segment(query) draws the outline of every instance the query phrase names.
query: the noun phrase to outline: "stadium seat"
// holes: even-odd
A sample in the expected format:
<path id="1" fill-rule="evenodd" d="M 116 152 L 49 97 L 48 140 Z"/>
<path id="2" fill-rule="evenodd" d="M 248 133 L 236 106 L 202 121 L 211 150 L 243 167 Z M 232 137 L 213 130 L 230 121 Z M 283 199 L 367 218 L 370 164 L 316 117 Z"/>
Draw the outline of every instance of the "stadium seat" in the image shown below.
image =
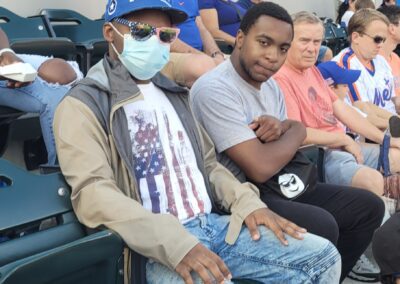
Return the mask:
<path id="1" fill-rule="evenodd" d="M 67 38 L 54 38 L 54 32 L 44 16 L 39 16 L 25 18 L 17 15 L 1 6 L 0 8 L 0 26 L 6 33 L 9 39 L 11 47 L 16 53 L 34 54 L 58 57 L 67 60 L 76 60 L 76 49 L 74 44 Z"/>
<path id="2" fill-rule="evenodd" d="M 78 221 L 73 212 L 70 200 L 70 195 L 68 187 L 60 173 L 45 175 L 34 175 L 16 167 L 4 159 L 0 159 L 0 252 L 0 284 L 35 283 L 123 283 L 123 242 L 118 235 L 108 230 L 100 231 L 88 235 L 85 229 Z"/>
<path id="3" fill-rule="evenodd" d="M 1 157 L 6 148 L 8 141 L 9 135 L 9 124 L 23 114 L 23 112 L 7 107 L 4 106 L 0 106 L 0 155 Z"/>
<path id="4" fill-rule="evenodd" d="M 341 50 L 349 46 L 348 37 L 346 29 L 337 24 L 331 19 L 325 19 L 324 21 L 325 35 L 324 39 L 323 44 L 327 45 L 332 51 L 334 56 L 338 54 Z"/>
<path id="5" fill-rule="evenodd" d="M 102 31 L 103 29 L 104 19 L 96 20 L 92 20 L 72 10 L 62 9 L 43 9 L 40 14 L 45 16 L 51 24 L 56 36 L 68 38 L 77 45 L 78 55 L 81 59 L 82 64 L 81 69 L 84 74 L 86 74 L 89 68 L 101 60 L 108 49 L 108 43 L 104 40 Z"/>

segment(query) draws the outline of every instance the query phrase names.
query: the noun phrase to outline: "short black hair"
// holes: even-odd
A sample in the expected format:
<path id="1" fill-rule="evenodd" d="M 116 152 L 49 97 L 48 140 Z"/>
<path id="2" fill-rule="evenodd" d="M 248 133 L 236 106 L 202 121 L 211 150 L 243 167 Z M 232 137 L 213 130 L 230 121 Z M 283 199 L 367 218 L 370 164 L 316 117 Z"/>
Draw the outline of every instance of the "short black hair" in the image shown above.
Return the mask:
<path id="1" fill-rule="evenodd" d="M 400 7 L 396 5 L 392 5 L 394 6 L 382 6 L 377 9 L 380 12 L 386 16 L 391 24 L 398 25 L 400 20 Z"/>
<path id="2" fill-rule="evenodd" d="M 261 16 L 268 16 L 280 20 L 289 24 L 293 27 L 293 22 L 290 15 L 284 8 L 279 5 L 272 2 L 262 2 L 252 6 L 250 9 L 247 10 L 247 11 L 243 18 L 242 18 L 240 26 L 240 30 L 246 35 L 250 29 Z"/>

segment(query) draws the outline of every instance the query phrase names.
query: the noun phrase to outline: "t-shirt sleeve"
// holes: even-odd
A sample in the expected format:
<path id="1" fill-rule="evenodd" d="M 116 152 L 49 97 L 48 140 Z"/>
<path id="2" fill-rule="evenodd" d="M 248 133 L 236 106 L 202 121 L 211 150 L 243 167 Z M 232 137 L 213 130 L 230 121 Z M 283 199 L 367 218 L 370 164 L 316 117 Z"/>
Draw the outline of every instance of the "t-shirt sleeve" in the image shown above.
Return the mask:
<path id="1" fill-rule="evenodd" d="M 216 1 L 214 0 L 198 0 L 198 5 L 200 10 L 203 9 L 209 9 L 216 8 Z"/>
<path id="2" fill-rule="evenodd" d="M 286 109 L 286 105 L 283 92 L 282 91 L 278 84 L 276 84 L 278 95 L 279 93 L 278 99 L 279 97 L 279 102 L 278 104 L 280 108 L 279 113 L 279 119 L 282 121 L 286 120 L 288 118 Z"/>
<path id="3" fill-rule="evenodd" d="M 193 112 L 200 123 L 205 129 L 213 141 L 215 145 L 217 152 L 221 153 L 227 149 L 246 141 L 256 138 L 254 131 L 250 129 L 248 125 L 251 121 L 247 119 L 244 108 L 239 96 L 235 96 L 235 89 L 215 81 L 211 82 L 203 80 L 192 87 L 190 97 Z"/>
<path id="4" fill-rule="evenodd" d="M 286 78 L 283 76 L 279 76 L 279 75 L 274 77 L 274 78 L 278 84 L 283 94 L 285 100 L 287 115 L 288 118 L 294 120 L 301 121 L 301 117 L 300 104 L 297 98 L 294 90 L 289 82 L 287 82 Z"/>
<path id="5" fill-rule="evenodd" d="M 328 87 L 326 87 L 326 89 L 329 95 L 331 102 L 334 103 L 338 98 L 338 97 L 332 89 Z"/>

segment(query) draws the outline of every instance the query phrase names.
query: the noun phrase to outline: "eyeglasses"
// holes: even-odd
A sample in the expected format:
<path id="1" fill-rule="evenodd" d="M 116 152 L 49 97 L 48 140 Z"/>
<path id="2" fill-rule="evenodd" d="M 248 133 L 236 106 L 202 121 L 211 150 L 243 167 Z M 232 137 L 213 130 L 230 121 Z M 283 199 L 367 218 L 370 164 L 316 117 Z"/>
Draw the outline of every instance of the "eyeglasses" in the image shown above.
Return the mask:
<path id="1" fill-rule="evenodd" d="M 363 34 L 367 36 L 372 39 L 373 39 L 374 43 L 379 44 L 383 43 L 387 40 L 386 39 L 385 37 L 377 36 L 371 36 L 364 32 L 360 33 Z"/>
<path id="2" fill-rule="evenodd" d="M 150 38 L 151 36 L 156 35 L 162 43 L 169 44 L 175 41 L 179 34 L 180 30 L 177 28 L 164 27 L 156 28 L 148 24 L 138 22 L 134 22 L 121 18 L 115 18 L 114 21 L 121 24 L 130 27 L 130 33 L 133 38 L 138 41 L 144 41 Z"/>

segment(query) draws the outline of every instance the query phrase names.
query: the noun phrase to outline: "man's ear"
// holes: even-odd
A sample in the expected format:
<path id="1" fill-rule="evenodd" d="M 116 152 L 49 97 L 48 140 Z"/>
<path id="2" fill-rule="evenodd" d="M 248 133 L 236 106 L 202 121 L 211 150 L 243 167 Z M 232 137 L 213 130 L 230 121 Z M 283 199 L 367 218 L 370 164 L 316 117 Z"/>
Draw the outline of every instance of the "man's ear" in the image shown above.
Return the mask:
<path id="1" fill-rule="evenodd" d="M 235 43 L 235 47 L 236 47 L 240 50 L 243 45 L 245 35 L 242 30 L 239 29 L 237 33 Z"/>
<path id="2" fill-rule="evenodd" d="M 103 35 L 105 39 L 108 43 L 110 43 L 114 42 L 114 31 L 112 27 L 109 23 L 105 23 L 103 26 Z"/>
<path id="3" fill-rule="evenodd" d="M 388 29 L 389 36 L 390 35 L 394 35 L 395 33 L 396 26 L 392 24 L 389 24 Z"/>
<path id="4" fill-rule="evenodd" d="M 351 43 L 358 44 L 359 39 L 361 35 L 359 34 L 361 33 L 355 32 L 354 32 L 350 35 L 351 39 Z"/>

